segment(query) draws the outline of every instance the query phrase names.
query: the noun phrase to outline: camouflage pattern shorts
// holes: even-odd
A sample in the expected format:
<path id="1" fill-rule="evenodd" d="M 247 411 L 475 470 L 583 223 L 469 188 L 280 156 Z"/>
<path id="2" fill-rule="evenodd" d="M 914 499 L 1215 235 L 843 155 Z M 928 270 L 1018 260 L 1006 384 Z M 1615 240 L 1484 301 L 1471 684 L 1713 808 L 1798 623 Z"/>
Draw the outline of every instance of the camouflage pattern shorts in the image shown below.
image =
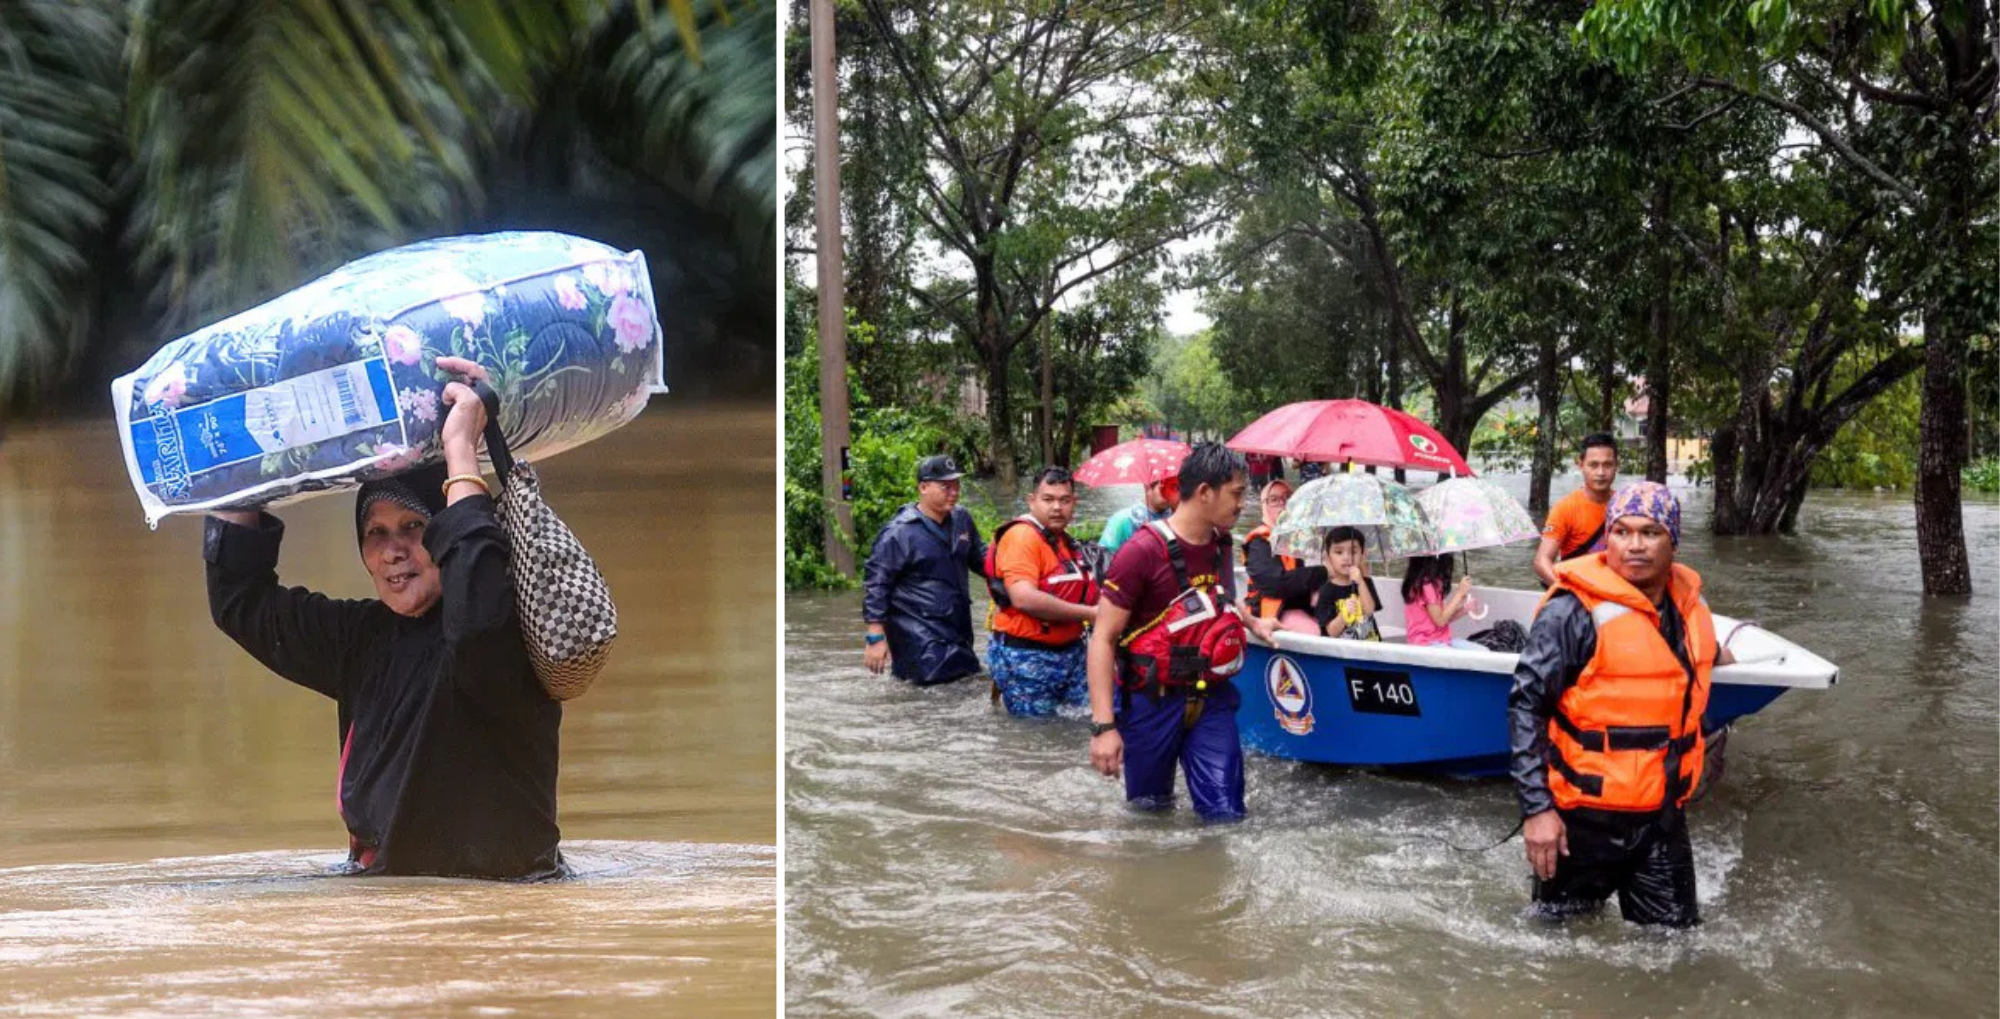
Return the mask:
<path id="1" fill-rule="evenodd" d="M 993 642 L 988 645 L 988 668 L 1010 714 L 1018 716 L 1053 716 L 1062 705 L 1080 706 L 1087 704 L 1086 643 L 1080 641 L 1072 647 L 1062 650 L 1046 650 Z"/>

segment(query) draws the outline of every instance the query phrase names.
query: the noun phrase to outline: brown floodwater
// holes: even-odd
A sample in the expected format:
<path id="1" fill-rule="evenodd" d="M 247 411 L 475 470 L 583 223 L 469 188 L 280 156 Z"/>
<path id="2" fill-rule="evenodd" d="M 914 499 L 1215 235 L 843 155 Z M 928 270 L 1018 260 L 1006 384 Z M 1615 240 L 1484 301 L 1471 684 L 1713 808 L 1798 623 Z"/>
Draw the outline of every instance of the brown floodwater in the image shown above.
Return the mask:
<path id="1" fill-rule="evenodd" d="M 100 421 L 16 427 L 0 438 L 0 1015 L 103 1016 L 230 1015 L 771 1015 L 776 1002 L 775 419 L 769 406 L 685 407 L 665 396 L 625 429 L 541 465 L 546 495 L 596 557 L 620 606 L 620 642 L 597 687 L 565 708 L 559 802 L 564 851 L 580 879 L 538 886 L 434 879 L 329 878 L 346 845 L 332 798 L 338 747 L 332 703 L 270 674 L 213 627 L 206 608 L 197 517 L 175 517 L 149 532 L 128 482 L 114 428 Z M 288 526 L 280 579 L 348 598 L 372 595 L 354 548 L 351 496 L 326 495 L 277 510 Z"/>
<path id="2" fill-rule="evenodd" d="M 1529 916 L 1527 870 L 1519 838 L 1481 853 L 1519 820 L 1511 784 L 1249 757 L 1248 820 L 1235 826 L 1200 827 L 1185 806 L 1167 817 L 1128 812 L 1120 786 L 1089 769 L 1083 714 L 1050 720 L 1012 719 L 990 705 L 985 679 L 920 690 L 863 671 L 858 592 L 786 595 L 787 1001 L 789 1016 L 1197 1017 L 1342 1016 L 1995 1016 L 2000 989 L 2000 499 L 1968 494 L 1964 514 L 1977 591 L 1969 600 L 1922 598 L 1909 493 L 1813 492 L 1791 537 L 1721 539 L 1709 534 L 1710 490 L 1682 490 L 1687 515 L 1682 550 L 1718 611 L 1758 620 L 1841 666 L 1837 687 L 1793 692 L 1736 725 L 1724 780 L 1690 814 L 1703 926 L 1674 934 L 1638 928 L 1608 914 L 1555 926 Z M 1473 552 L 1472 571 L 1484 584 L 1530 587 L 1528 547 Z M 1095 522 L 1138 497 L 1132 488 L 1085 490 L 1079 516 Z M 1526 477 L 1497 478 L 1524 499 Z"/>

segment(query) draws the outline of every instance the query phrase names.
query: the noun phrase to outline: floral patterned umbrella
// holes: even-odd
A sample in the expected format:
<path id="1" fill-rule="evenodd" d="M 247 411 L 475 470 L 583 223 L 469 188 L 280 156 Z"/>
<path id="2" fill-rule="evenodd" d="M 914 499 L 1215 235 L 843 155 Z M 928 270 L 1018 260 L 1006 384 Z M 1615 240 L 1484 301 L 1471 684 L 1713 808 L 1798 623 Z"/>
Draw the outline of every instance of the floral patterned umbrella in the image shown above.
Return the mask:
<path id="1" fill-rule="evenodd" d="M 1317 565 L 1321 560 L 1324 532 L 1336 526 L 1353 526 L 1363 532 L 1368 550 L 1386 556 L 1405 557 L 1435 553 L 1438 538 L 1414 492 L 1392 480 L 1365 473 L 1340 472 L 1305 483 L 1292 495 L 1274 530 L 1274 550 Z"/>
<path id="2" fill-rule="evenodd" d="M 1077 481 L 1093 486 L 1128 484 L 1142 485 L 1177 476 L 1190 448 L 1187 444 L 1170 440 L 1148 439 L 1135 439 L 1112 446 L 1091 457 L 1073 473 Z"/>
<path id="3" fill-rule="evenodd" d="M 1422 491 L 1417 498 L 1434 528 L 1438 541 L 1437 552 L 1456 552 L 1496 546 L 1535 539 L 1540 534 L 1526 510 L 1510 495 L 1496 484 L 1479 478 L 1461 477 L 1445 480 Z"/>

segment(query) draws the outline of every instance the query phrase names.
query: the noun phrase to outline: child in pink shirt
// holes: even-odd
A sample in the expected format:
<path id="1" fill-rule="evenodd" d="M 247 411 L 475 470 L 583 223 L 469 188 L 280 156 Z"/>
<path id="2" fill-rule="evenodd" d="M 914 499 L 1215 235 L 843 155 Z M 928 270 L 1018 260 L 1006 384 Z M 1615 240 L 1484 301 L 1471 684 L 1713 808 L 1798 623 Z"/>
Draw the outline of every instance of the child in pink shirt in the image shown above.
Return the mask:
<path id="1" fill-rule="evenodd" d="M 1453 565 L 1450 556 L 1418 556 L 1408 560 L 1401 591 L 1405 604 L 1406 642 L 1411 645 L 1427 646 L 1446 645 L 1467 650 L 1486 650 L 1483 646 L 1470 641 L 1451 638 L 1450 623 L 1466 613 L 1470 596 L 1471 578 L 1462 578 L 1453 586 Z"/>

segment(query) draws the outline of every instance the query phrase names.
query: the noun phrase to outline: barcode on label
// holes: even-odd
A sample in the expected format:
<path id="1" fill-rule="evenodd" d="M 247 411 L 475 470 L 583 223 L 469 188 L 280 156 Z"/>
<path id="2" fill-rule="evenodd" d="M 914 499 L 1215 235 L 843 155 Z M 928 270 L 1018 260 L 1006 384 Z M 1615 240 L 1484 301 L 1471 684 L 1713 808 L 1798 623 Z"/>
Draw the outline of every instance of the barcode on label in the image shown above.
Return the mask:
<path id="1" fill-rule="evenodd" d="M 351 377 L 344 370 L 333 374 L 340 404 L 344 425 L 352 429 L 364 423 L 363 415 Z"/>

